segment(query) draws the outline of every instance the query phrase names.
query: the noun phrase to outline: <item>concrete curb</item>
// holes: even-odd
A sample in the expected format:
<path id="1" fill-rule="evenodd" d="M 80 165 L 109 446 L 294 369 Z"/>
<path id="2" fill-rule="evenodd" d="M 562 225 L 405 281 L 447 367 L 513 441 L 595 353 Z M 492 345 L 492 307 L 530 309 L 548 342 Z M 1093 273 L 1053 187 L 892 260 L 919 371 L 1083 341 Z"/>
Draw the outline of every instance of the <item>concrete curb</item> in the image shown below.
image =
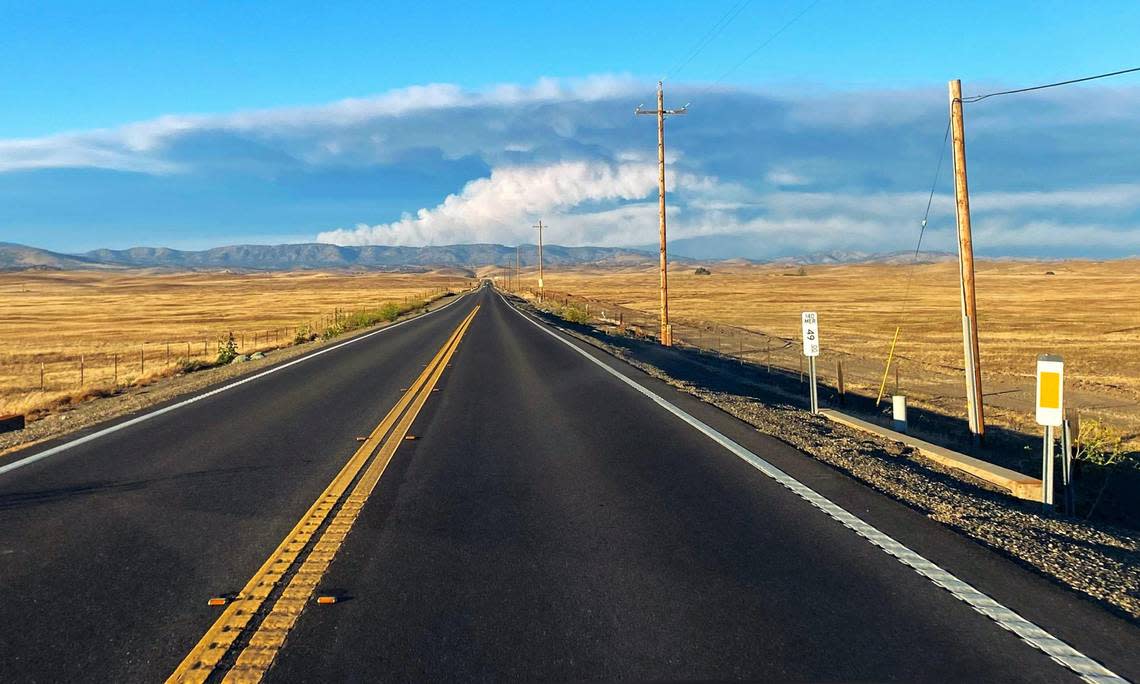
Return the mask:
<path id="1" fill-rule="evenodd" d="M 914 448 L 928 458 L 944 466 L 961 471 L 1005 490 L 1015 497 L 1032 501 L 1040 501 L 1042 490 L 1041 480 L 925 441 L 854 417 L 832 409 L 821 409 L 819 414 L 832 421 L 852 428 L 871 433 Z"/>

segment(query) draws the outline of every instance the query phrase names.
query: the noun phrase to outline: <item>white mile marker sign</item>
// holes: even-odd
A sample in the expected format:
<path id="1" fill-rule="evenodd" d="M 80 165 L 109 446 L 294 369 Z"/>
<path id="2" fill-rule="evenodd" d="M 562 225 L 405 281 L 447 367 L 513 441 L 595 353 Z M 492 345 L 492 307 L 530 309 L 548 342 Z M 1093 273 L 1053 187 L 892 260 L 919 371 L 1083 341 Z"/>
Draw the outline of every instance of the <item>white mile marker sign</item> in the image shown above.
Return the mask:
<path id="1" fill-rule="evenodd" d="M 801 316 L 802 324 L 803 352 L 805 356 L 812 357 L 818 357 L 820 352 L 819 337 L 818 320 L 816 312 L 802 312 Z"/>

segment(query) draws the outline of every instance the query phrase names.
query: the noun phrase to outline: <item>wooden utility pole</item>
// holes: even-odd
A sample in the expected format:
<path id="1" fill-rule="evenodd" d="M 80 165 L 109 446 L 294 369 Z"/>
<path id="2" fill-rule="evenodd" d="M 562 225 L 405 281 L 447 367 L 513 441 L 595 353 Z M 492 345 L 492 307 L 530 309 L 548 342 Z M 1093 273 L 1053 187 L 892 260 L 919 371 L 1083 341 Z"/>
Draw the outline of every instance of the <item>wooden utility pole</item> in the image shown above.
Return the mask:
<path id="1" fill-rule="evenodd" d="M 538 245 L 538 258 L 539 274 L 538 278 L 539 292 L 539 301 L 544 301 L 544 289 L 543 266 L 543 257 L 542 253 L 543 249 L 543 233 L 544 225 L 540 219 L 537 224 L 533 227 L 538 229 L 539 238 Z"/>
<path id="2" fill-rule="evenodd" d="M 669 115 L 681 115 L 687 113 L 687 106 L 673 110 L 664 110 L 663 85 L 659 80 L 657 91 L 657 106 L 655 110 L 646 110 L 639 106 L 634 112 L 638 115 L 656 115 L 658 130 L 659 188 L 660 293 L 660 343 L 665 346 L 672 346 L 671 326 L 669 322 L 668 309 L 666 216 L 665 146 L 664 139 L 664 118 Z"/>
<path id="3" fill-rule="evenodd" d="M 960 295 L 963 331 L 963 341 L 967 407 L 970 431 L 978 441 L 983 441 L 985 429 L 978 334 L 971 224 L 966 165 L 963 108 L 960 80 L 950 80 L 949 91 L 952 136 L 957 228 L 960 275 Z"/>
<path id="4" fill-rule="evenodd" d="M 520 267 L 519 250 L 519 246 L 516 245 L 515 264 L 514 284 L 514 288 L 516 291 L 519 289 L 520 277 Z"/>

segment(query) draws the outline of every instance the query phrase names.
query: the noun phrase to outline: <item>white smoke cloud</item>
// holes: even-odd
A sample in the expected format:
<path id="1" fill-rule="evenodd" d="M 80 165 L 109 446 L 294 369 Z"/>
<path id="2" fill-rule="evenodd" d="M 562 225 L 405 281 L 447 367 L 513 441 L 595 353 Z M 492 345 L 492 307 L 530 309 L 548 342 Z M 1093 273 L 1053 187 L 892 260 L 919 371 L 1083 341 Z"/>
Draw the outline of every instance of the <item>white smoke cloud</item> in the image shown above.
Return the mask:
<path id="1" fill-rule="evenodd" d="M 656 225 L 656 203 L 649 210 L 639 206 L 606 206 L 615 203 L 636 202 L 656 197 L 658 185 L 656 164 L 645 164 L 574 161 L 540 166 L 515 166 L 495 169 L 490 176 L 469 182 L 460 192 L 447 196 L 438 206 L 421 209 L 394 222 L 321 232 L 317 241 L 345 245 L 384 244 L 405 245 L 448 244 L 470 242 L 534 242 L 531 226 L 538 217 L 550 224 L 559 244 L 623 244 L 644 239 L 640 230 L 630 230 L 631 224 L 643 224 L 642 213 Z M 693 192 L 706 192 L 717 186 L 715 179 L 686 174 L 669 178 L 669 189 L 680 187 Z M 581 211 L 584 206 L 594 210 Z"/>

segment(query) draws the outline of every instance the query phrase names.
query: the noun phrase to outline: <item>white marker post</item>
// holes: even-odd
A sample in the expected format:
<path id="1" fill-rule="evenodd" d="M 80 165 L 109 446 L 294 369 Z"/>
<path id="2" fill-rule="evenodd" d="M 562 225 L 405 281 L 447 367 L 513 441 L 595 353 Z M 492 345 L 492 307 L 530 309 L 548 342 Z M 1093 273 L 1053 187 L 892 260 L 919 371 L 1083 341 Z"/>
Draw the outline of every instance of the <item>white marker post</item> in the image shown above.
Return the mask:
<path id="1" fill-rule="evenodd" d="M 803 353 L 808 358 L 809 366 L 809 393 L 811 410 L 811 414 L 817 414 L 819 410 L 816 373 L 816 359 L 819 355 L 820 348 L 819 341 L 818 318 L 816 312 L 803 312 L 801 316 L 803 345 Z"/>
<path id="2" fill-rule="evenodd" d="M 1039 355 L 1037 362 L 1036 411 L 1036 421 L 1045 428 L 1043 451 L 1042 504 L 1045 509 L 1051 509 L 1053 505 L 1054 473 L 1054 428 L 1063 425 L 1063 361 L 1060 356 L 1050 355 Z"/>

